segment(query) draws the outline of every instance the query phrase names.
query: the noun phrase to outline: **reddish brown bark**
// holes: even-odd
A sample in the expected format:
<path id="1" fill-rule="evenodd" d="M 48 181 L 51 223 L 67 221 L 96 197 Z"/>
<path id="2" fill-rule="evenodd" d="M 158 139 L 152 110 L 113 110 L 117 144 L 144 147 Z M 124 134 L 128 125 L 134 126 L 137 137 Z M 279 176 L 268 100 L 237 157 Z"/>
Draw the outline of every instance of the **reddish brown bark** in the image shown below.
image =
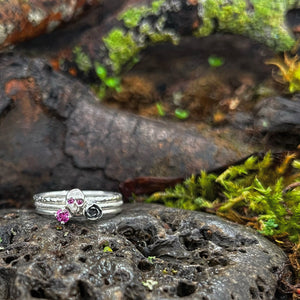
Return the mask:
<path id="1" fill-rule="evenodd" d="M 84 12 L 88 7 L 100 5 L 101 0 L 31 0 L 27 1 L 17 0 L 7 0 L 3 1 L 0 1 L 0 10 L 1 14 L 0 21 L 0 49 L 12 44 L 32 38 L 44 33 L 49 32 L 56 28 L 63 23 L 68 22 Z"/>

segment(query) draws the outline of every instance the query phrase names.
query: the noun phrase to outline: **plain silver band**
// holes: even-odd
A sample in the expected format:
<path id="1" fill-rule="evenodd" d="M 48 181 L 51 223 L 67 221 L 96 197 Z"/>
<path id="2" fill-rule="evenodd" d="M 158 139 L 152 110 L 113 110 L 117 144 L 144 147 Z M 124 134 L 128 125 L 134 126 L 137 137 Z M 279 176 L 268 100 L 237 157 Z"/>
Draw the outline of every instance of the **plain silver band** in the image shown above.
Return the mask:
<path id="1" fill-rule="evenodd" d="M 108 217 L 120 213 L 122 209 L 121 207 L 123 203 L 122 196 L 120 193 L 103 191 L 81 190 L 85 197 L 85 201 L 89 204 L 97 204 L 101 209 L 104 217 Z M 47 215 L 53 215 L 60 209 L 64 209 L 65 206 L 66 196 L 69 190 L 65 190 L 61 191 L 54 191 L 36 194 L 33 197 L 35 204 L 36 212 L 40 214 Z M 76 220 L 84 219 L 84 217 L 76 216 Z"/>

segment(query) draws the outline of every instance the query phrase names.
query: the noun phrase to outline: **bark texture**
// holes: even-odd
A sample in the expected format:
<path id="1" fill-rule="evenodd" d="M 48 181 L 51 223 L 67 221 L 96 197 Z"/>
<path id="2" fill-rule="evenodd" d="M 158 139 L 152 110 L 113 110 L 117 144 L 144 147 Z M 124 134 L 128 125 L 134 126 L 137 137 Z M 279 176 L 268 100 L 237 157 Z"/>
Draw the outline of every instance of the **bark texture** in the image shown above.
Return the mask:
<path id="1" fill-rule="evenodd" d="M 55 72 L 44 60 L 2 55 L 0 62 L 0 101 L 1 105 L 0 126 L 0 164 L 1 168 L 0 181 L 0 194 L 2 199 L 12 198 L 26 200 L 31 195 L 40 191 L 67 189 L 75 186 L 84 189 L 117 189 L 120 182 L 130 177 L 142 176 L 146 175 L 180 177 L 218 166 L 234 161 L 242 154 L 229 143 L 215 138 L 205 138 L 196 128 L 180 126 L 176 124 L 150 120 L 133 115 L 106 108 L 98 103 L 91 91 L 77 80 Z"/>

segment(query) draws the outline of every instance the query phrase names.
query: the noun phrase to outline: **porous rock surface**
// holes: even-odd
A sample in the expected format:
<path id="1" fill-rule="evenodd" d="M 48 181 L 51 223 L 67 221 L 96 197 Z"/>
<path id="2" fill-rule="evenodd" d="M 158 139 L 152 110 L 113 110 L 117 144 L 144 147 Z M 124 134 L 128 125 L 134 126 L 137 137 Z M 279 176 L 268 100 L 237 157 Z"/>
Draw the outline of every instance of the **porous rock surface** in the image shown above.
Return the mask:
<path id="1" fill-rule="evenodd" d="M 58 227 L 56 219 L 36 215 L 33 210 L 0 210 L 0 235 L 2 240 L 0 255 L 0 293 L 3 299 L 130 299 L 174 299 L 186 296 L 190 299 L 212 300 L 217 299 L 273 299 L 277 285 L 277 281 L 286 261 L 286 256 L 279 248 L 255 232 L 246 228 L 207 214 L 163 207 L 158 205 L 137 205 L 127 204 L 121 214 L 113 218 L 94 223 L 79 223 L 73 221 Z M 112 251 L 103 251 L 108 245 Z"/>

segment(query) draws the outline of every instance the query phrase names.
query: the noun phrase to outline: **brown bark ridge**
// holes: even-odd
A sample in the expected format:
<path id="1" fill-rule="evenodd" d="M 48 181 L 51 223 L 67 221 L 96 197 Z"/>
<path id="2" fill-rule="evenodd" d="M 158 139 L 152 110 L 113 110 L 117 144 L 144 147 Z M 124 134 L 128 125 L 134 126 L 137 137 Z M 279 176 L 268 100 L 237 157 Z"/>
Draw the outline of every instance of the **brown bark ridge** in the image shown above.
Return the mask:
<path id="1" fill-rule="evenodd" d="M 3 55 L 0 59 L 0 113 L 0 169 L 0 195 L 2 200 L 11 197 L 15 199 L 25 199 L 37 192 L 50 190 L 67 189 L 75 186 L 84 189 L 117 189 L 119 183 L 131 177 L 144 176 L 158 176 L 181 177 L 196 173 L 201 169 L 211 169 L 232 162 L 241 157 L 240 151 L 230 142 L 213 137 L 205 137 L 194 127 L 186 127 L 176 124 L 142 118 L 135 115 L 106 108 L 99 103 L 89 89 L 77 80 L 56 72 L 42 59 L 30 59 L 18 56 Z"/>

